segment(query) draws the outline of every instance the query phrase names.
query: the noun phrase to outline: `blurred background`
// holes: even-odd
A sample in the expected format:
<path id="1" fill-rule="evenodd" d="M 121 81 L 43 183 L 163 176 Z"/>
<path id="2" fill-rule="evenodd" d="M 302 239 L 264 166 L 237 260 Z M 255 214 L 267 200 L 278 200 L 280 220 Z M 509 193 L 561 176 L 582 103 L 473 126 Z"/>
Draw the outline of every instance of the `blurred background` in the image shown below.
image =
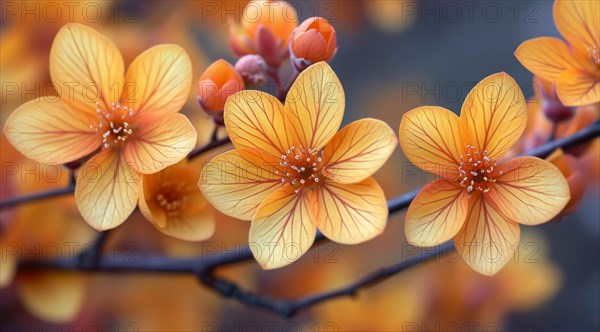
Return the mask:
<path id="1" fill-rule="evenodd" d="M 589 186 L 577 210 L 539 227 L 525 227 L 516 258 L 493 278 L 479 275 L 451 257 L 419 266 L 359 292 L 357 296 L 338 298 L 302 311 L 290 320 L 225 299 L 205 288 L 191 275 L 83 273 L 42 270 L 20 270 L 0 291 L 0 331 L 200 331 L 596 331 L 600 329 L 600 199 L 598 163 L 590 165 Z M 516 79 L 528 99 L 536 97 L 531 75 L 512 54 L 520 43 L 535 36 L 560 36 L 552 20 L 552 1 L 341 1 L 294 1 L 301 21 L 312 16 L 324 16 L 337 30 L 339 50 L 331 63 L 346 91 L 346 123 L 365 117 L 381 118 L 397 131 L 403 113 L 422 105 L 439 105 L 458 113 L 470 88 L 489 74 L 505 71 Z M 234 63 L 236 58 L 228 48 L 228 20 L 238 18 L 246 2 L 234 1 L 2 1 L 1 62 L 2 99 L 0 116 L 2 127 L 8 115 L 23 102 L 54 93 L 48 73 L 48 57 L 54 35 L 67 22 L 78 22 L 92 27 L 113 40 L 123 54 L 126 65 L 149 46 L 172 42 L 183 46 L 192 57 L 195 81 L 212 61 L 222 58 Z M 278 298 L 295 298 L 343 286 L 364 275 L 423 252 L 407 245 L 404 236 L 404 213 L 393 215 L 383 236 L 356 247 L 327 243 L 313 249 L 295 264 L 275 271 L 263 271 L 253 262 L 221 269 L 218 273 L 255 292 Z M 10 260 L 17 254 L 36 259 L 53 259 L 78 251 L 97 236 L 78 214 L 73 197 L 63 197 L 2 211 L 0 222 L 2 253 L 1 274 L 10 274 Z M 134 259 L 151 253 L 178 256 L 215 255 L 247 244 L 248 225 L 215 212 L 216 232 L 212 239 L 197 244 L 166 237 L 137 214 L 113 232 L 106 247 L 107 254 Z M 25 159 L 1 137 L 2 177 L 1 199 L 66 185 L 68 178 L 66 170 L 48 168 Z M 408 172 L 409 164 L 399 148 L 376 176 L 389 199 L 426 184 L 432 178 Z M 193 93 L 183 111 L 198 128 L 200 146 L 208 142 L 214 124 L 202 112 Z M 217 153 L 231 148 L 225 147 L 193 161 L 199 167 Z M 288 61 L 281 68 L 285 82 L 291 73 Z M 595 161 L 600 153 L 596 144 L 590 153 Z"/>

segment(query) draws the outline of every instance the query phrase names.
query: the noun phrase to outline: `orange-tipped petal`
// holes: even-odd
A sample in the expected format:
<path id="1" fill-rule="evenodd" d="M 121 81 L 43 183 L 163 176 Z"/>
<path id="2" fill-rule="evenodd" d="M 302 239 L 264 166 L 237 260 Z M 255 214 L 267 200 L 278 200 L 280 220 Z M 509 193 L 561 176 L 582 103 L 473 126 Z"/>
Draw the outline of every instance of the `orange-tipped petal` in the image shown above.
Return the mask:
<path id="1" fill-rule="evenodd" d="M 383 191 L 374 178 L 370 177 L 358 183 L 345 184 L 326 181 L 316 189 L 318 209 L 317 225 L 324 235 L 335 242 L 347 244 L 355 244 L 367 241 L 382 233 L 386 227 L 388 213 L 387 202 Z"/>
<path id="2" fill-rule="evenodd" d="M 4 131 L 11 144 L 25 156 L 36 161 L 44 163 L 63 163 L 72 161 L 87 155 L 97 149 L 102 141 L 94 130 L 90 129 L 90 125 L 97 122 L 91 115 L 75 110 L 62 101 L 53 102 L 37 99 L 23 104 L 9 116 L 5 125 Z"/>
<path id="3" fill-rule="evenodd" d="M 596 103 L 600 101 L 600 76 L 587 72 L 587 71 L 575 68 L 571 68 L 563 72 L 558 79 L 557 90 L 558 97 L 565 106 L 581 106 Z"/>
<path id="4" fill-rule="evenodd" d="M 118 101 L 123 87 L 124 69 L 123 59 L 117 47 L 107 38 L 95 30 L 81 24 L 71 23 L 65 25 L 56 35 L 50 53 L 50 74 L 53 82 L 57 86 L 62 99 L 78 110 L 96 115 L 96 102 L 105 110 L 110 108 L 112 103 Z"/>
<path id="5" fill-rule="evenodd" d="M 561 73 L 567 69 L 580 66 L 575 58 L 568 48 L 564 41 L 553 37 L 540 37 L 525 41 L 515 50 L 515 55 L 522 64 L 531 72 L 545 80 L 556 83 Z"/>
<path id="6" fill-rule="evenodd" d="M 456 249 L 462 258 L 471 268 L 480 273 L 491 277 L 503 268 L 513 256 L 515 250 L 518 246 L 520 235 L 520 225 L 508 220 L 491 204 L 484 198 L 486 194 L 475 193 L 469 198 L 470 202 L 469 211 L 465 224 L 454 239 Z"/>
<path id="7" fill-rule="evenodd" d="M 193 78 L 191 61 L 185 50 L 180 46 L 168 44 L 154 46 L 138 56 L 129 67 L 126 75 L 121 98 L 122 103 L 135 110 L 139 117 L 155 117 L 178 112 L 189 98 Z"/>
<path id="8" fill-rule="evenodd" d="M 323 156 L 323 163 L 325 166 L 322 171 L 323 175 L 335 182 L 342 183 L 354 183 L 362 181 L 374 173 L 386 162 L 397 146 L 397 139 L 395 134 L 391 128 L 384 122 L 376 119 L 363 119 L 354 122 L 346 126 L 335 135 L 329 143 L 325 146 Z"/>
<path id="9" fill-rule="evenodd" d="M 295 187 L 287 185 L 277 190 L 262 203 L 257 210 L 251 224 L 249 236 L 249 246 L 255 258 L 263 269 L 275 269 L 288 265 L 297 260 L 311 248 L 316 235 L 316 227 L 314 221 L 316 217 L 316 207 L 314 199 L 314 192 L 306 190 L 295 194 Z"/>
<path id="10" fill-rule="evenodd" d="M 557 0 L 556 0 L 553 8 L 554 21 L 560 33 L 566 39 L 573 45 L 580 50 L 587 53 L 592 51 L 599 52 L 600 38 L 600 5 L 598 1 Z"/>
<path id="11" fill-rule="evenodd" d="M 536 225 L 549 221 L 561 212 L 570 199 L 569 187 L 567 181 L 558 168 L 546 161 L 535 157 L 520 157 L 499 166 L 504 174 L 497 178 L 489 193 L 490 198 L 505 215 L 513 221 L 526 225 Z"/>
<path id="12" fill-rule="evenodd" d="M 140 182 L 140 176 L 131 165 L 127 164 L 124 156 L 116 150 L 106 149 L 92 158 L 78 171 L 75 193 L 75 197 L 80 213 L 89 225 L 100 231 L 115 228 L 125 221 L 137 205 Z"/>
<path id="13" fill-rule="evenodd" d="M 513 78 L 503 72 L 491 75 L 481 81 L 471 90 L 463 104 L 460 117 L 461 132 L 465 135 L 463 139 L 481 153 L 487 150 L 487 156 L 496 161 L 505 154 L 517 141 L 525 129 L 528 115 L 526 101 L 520 88 Z"/>
<path id="14" fill-rule="evenodd" d="M 235 147 L 239 149 L 247 148 L 256 149 L 267 152 L 279 158 L 285 151 L 291 147 L 288 137 L 289 128 L 289 123 L 287 123 L 283 105 L 272 95 L 262 92 L 254 90 L 244 90 L 228 98 L 225 107 L 224 118 L 227 131 Z"/>
<path id="15" fill-rule="evenodd" d="M 459 231 L 465 223 L 468 212 L 468 195 L 467 190 L 455 181 L 450 181 L 443 179 L 438 179 L 424 187 L 415 198 L 409 207 L 405 220 L 405 231 L 408 242 L 416 246 L 426 247 L 437 246 L 453 238 Z"/>
<path id="16" fill-rule="evenodd" d="M 279 159 L 267 153 L 258 150 L 244 149 L 239 149 L 226 152 L 217 156 L 205 165 L 200 180 L 198 184 L 207 200 L 219 211 L 232 217 L 244 220 L 251 220 L 258 206 L 275 191 L 282 186 L 281 175 L 276 173 L 275 167 L 279 165 Z"/>
<path id="17" fill-rule="evenodd" d="M 443 107 L 426 106 L 413 109 L 404 115 L 400 124 L 399 137 L 401 148 L 408 159 L 418 167 L 426 171 L 451 179 L 455 179 L 459 176 L 458 166 L 460 162 L 459 158 L 463 153 L 464 145 L 461 139 L 458 116 Z"/>
<path id="18" fill-rule="evenodd" d="M 124 155 L 128 163 L 132 163 L 135 167 L 136 171 L 145 174 L 151 174 L 159 171 L 182 160 L 195 147 L 197 139 L 197 133 L 194 127 L 184 114 L 170 114 L 157 121 L 145 122 L 138 125 L 133 134 L 125 143 Z"/>
<path id="19" fill-rule="evenodd" d="M 345 105 L 345 97 L 342 85 L 331 67 L 325 62 L 320 62 L 311 66 L 300 74 L 290 89 L 285 102 L 286 114 L 299 141 L 305 149 L 320 149 L 324 147 L 339 129 L 343 117 Z"/>

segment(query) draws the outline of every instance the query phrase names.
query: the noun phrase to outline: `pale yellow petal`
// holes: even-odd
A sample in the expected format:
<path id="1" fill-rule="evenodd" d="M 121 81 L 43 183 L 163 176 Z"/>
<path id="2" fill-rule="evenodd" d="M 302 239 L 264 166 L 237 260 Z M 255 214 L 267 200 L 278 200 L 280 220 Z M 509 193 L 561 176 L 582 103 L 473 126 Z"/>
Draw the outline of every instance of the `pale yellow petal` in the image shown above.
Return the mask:
<path id="1" fill-rule="evenodd" d="M 293 186 L 287 185 L 277 190 L 260 205 L 251 224 L 249 236 L 249 245 L 253 255 L 263 269 L 274 269 L 288 265 L 297 260 L 311 248 L 316 235 L 316 227 L 314 223 L 316 208 L 314 200 L 314 192 L 304 190 L 297 195 Z"/>
<path id="2" fill-rule="evenodd" d="M 598 1 L 578 0 L 556 0 L 554 4 L 553 15 L 554 13 L 554 21 L 559 31 L 567 41 L 582 51 L 587 53 L 594 49 L 598 52 L 598 48 L 600 44 L 600 5 Z"/>
<path id="3" fill-rule="evenodd" d="M 235 147 L 239 149 L 246 148 L 256 149 L 267 152 L 277 157 L 279 157 L 293 145 L 289 143 L 288 134 L 288 124 L 284 112 L 284 108 L 277 98 L 271 95 L 260 91 L 252 90 L 246 90 L 235 94 L 227 99 L 224 112 L 225 125 L 228 133 Z"/>
<path id="4" fill-rule="evenodd" d="M 383 121 L 372 119 L 363 119 L 354 122 L 346 126 L 335 135 L 329 143 L 325 146 L 323 156 L 323 163 L 325 166 L 322 171 L 325 176 L 334 181 L 340 183 L 356 183 L 370 176 L 378 170 L 388 159 L 395 149 L 398 143 L 396 136 L 392 129 Z"/>
<path id="5" fill-rule="evenodd" d="M 474 147 L 480 154 L 487 150 L 487 154 L 491 159 L 496 160 L 503 156 L 517 141 L 525 129 L 528 116 L 526 102 L 522 92 L 515 80 L 507 74 L 503 72 L 491 75 L 481 81 L 471 90 L 463 104 L 460 117 L 460 124 L 466 143 Z"/>
<path id="6" fill-rule="evenodd" d="M 198 185 L 199 185 L 205 197 L 216 209 L 225 214 L 243 220 L 251 220 L 260 204 L 275 191 L 282 186 L 281 175 L 276 174 L 275 166 L 279 165 L 279 160 L 270 154 L 262 151 L 249 149 L 239 149 L 226 152 L 216 157 L 205 165 Z"/>
<path id="7" fill-rule="evenodd" d="M 16 273 L 18 261 L 18 245 L 10 245 L 4 242 L 0 242 L 0 245 L 2 245 L 2 256 L 0 259 L 0 289 L 5 287 L 12 283 Z"/>
<path id="8" fill-rule="evenodd" d="M 149 174 L 157 172 L 165 168 L 178 162 L 187 156 L 190 151 L 195 147 L 197 139 L 197 133 L 194 127 L 184 114 L 169 114 L 156 121 L 151 121 L 137 124 L 129 138 L 125 143 L 124 154 L 126 161 L 134 166 L 136 171 L 145 174 Z"/>
<path id="9" fill-rule="evenodd" d="M 141 54 L 134 60 L 128 69 L 121 97 L 121 102 L 134 110 L 141 116 L 157 117 L 178 112 L 189 98 L 193 78 L 191 61 L 185 50 L 180 46 L 168 44 L 153 46 Z"/>
<path id="10" fill-rule="evenodd" d="M 557 90 L 557 94 L 562 103 L 567 106 L 581 106 L 600 102 L 600 76 L 593 74 L 581 69 L 572 68 L 563 72 L 558 79 Z M 600 68 L 596 70 L 600 71 Z"/>
<path id="11" fill-rule="evenodd" d="M 24 155 L 33 160 L 44 163 L 63 163 L 72 161 L 87 155 L 97 149 L 101 145 L 101 140 L 96 132 L 89 128 L 91 124 L 96 123 L 96 119 L 89 115 L 70 108 L 67 104 L 61 101 L 51 102 L 41 99 L 35 99 L 22 105 L 9 116 L 5 125 L 4 131 L 11 144 Z"/>
<path id="12" fill-rule="evenodd" d="M 358 183 L 345 184 L 326 181 L 315 190 L 317 196 L 318 210 L 317 225 L 324 235 L 333 241 L 346 244 L 355 244 L 364 242 L 375 237 L 384 231 L 387 221 L 388 212 L 387 203 L 384 192 L 378 184 L 371 176 Z"/>
<path id="13" fill-rule="evenodd" d="M 458 168 L 459 158 L 463 153 L 464 145 L 461 139 L 458 116 L 445 108 L 429 106 L 415 108 L 404 115 L 401 122 L 399 132 L 400 145 L 407 158 L 418 167 L 426 171 L 451 179 L 457 178 L 459 174 Z"/>
<path id="14" fill-rule="evenodd" d="M 105 230 L 117 227 L 126 220 L 133 211 L 138 200 L 140 176 L 134 169 L 134 165 L 127 164 L 124 156 L 116 151 L 106 149 L 89 160 L 78 172 L 75 193 L 75 198 L 80 212 L 88 224 L 98 230 Z"/>
<path id="15" fill-rule="evenodd" d="M 339 129 L 344 114 L 345 102 L 345 96 L 343 88 L 336 74 L 326 62 L 320 62 L 311 66 L 300 74 L 289 90 L 285 103 L 286 113 L 296 136 L 305 149 L 320 149 L 324 147 Z"/>
<path id="16" fill-rule="evenodd" d="M 551 37 L 540 37 L 525 41 L 515 50 L 515 55 L 522 64 L 531 72 L 545 80 L 556 83 L 560 74 L 569 68 L 575 68 L 580 66 L 565 42 L 557 38 Z"/>
<path id="17" fill-rule="evenodd" d="M 437 246 L 453 238 L 459 231 L 465 223 L 468 212 L 468 194 L 466 188 L 462 187 L 455 181 L 450 181 L 443 179 L 438 179 L 424 187 L 415 198 L 409 207 L 406 215 L 405 228 L 406 235 L 408 242 L 416 246 L 426 247 Z"/>
<path id="18" fill-rule="evenodd" d="M 78 110 L 95 115 L 96 103 L 105 110 L 109 109 L 112 103 L 118 102 L 123 87 L 124 69 L 123 58 L 114 43 L 94 29 L 80 24 L 71 23 L 65 25 L 56 35 L 50 53 L 50 74 L 53 82 L 62 99 Z"/>
<path id="19" fill-rule="evenodd" d="M 484 195 L 479 193 L 473 193 L 470 198 L 469 212 L 465 224 L 454 239 L 455 246 L 458 253 L 467 264 L 476 271 L 485 275 L 492 276 L 502 269 L 512 258 L 515 250 L 519 244 L 520 232 L 520 225 L 508 220 L 490 204 L 484 199 Z"/>

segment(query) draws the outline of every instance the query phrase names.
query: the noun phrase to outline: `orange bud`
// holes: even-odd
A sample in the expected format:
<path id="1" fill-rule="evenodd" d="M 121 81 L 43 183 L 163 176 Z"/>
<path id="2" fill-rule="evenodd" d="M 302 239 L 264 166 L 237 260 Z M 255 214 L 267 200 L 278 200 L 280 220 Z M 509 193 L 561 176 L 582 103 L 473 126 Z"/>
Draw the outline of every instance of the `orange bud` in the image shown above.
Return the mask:
<path id="1" fill-rule="evenodd" d="M 242 78 L 232 65 L 223 59 L 219 59 L 210 65 L 201 76 L 199 80 L 198 93 L 198 101 L 205 112 L 214 117 L 222 115 L 225 103 L 228 97 L 244 89 L 244 82 Z"/>
<path id="2" fill-rule="evenodd" d="M 576 209 L 586 190 L 587 183 L 577 159 L 570 155 L 564 153 L 561 148 L 555 151 L 545 159 L 556 166 L 566 178 L 569 186 L 571 198 L 570 200 L 563 210 L 561 214 L 567 214 L 572 212 Z"/>
<path id="3" fill-rule="evenodd" d="M 320 17 L 313 17 L 304 21 L 294 32 L 291 38 L 291 43 L 292 61 L 298 71 L 301 71 L 310 65 L 322 61 L 331 61 L 337 50 L 337 41 L 336 32 L 332 25 L 324 18 Z"/>

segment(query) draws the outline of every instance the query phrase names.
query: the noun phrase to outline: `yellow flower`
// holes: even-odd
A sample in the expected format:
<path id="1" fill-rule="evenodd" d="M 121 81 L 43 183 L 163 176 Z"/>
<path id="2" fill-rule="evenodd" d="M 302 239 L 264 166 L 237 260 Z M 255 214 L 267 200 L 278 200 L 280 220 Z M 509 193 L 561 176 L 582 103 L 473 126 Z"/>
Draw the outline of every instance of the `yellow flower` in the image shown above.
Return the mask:
<path id="1" fill-rule="evenodd" d="M 578 106 L 600 102 L 600 2 L 594 1 L 557 0 L 554 4 L 554 21 L 561 35 L 567 40 L 568 44 L 561 40 L 553 37 L 539 37 L 524 42 L 515 50 L 515 55 L 524 66 L 536 75 L 547 81 L 557 84 L 557 95 L 566 106 Z"/>
<path id="2" fill-rule="evenodd" d="M 45 163 L 64 163 L 79 159 L 100 149 L 78 172 L 75 196 L 81 214 L 90 225 L 99 230 L 114 228 L 122 223 L 134 209 L 138 200 L 140 174 L 155 173 L 181 160 L 192 150 L 196 142 L 196 131 L 187 118 L 178 112 L 188 98 L 192 81 L 192 72 L 190 59 L 181 47 L 173 45 L 161 45 L 150 48 L 135 59 L 125 75 L 122 56 L 112 42 L 91 28 L 77 24 L 67 24 L 58 33 L 53 43 L 50 56 L 50 73 L 54 84 L 60 92 L 60 97 L 42 97 L 24 104 L 10 115 L 4 129 L 9 141 L 28 158 Z"/>
<path id="3" fill-rule="evenodd" d="M 351 244 L 363 242 L 381 233 L 385 226 L 388 213 L 384 193 L 371 175 L 383 165 L 395 148 L 397 139 L 388 125 L 376 119 L 365 119 L 354 122 L 337 132 L 342 120 L 345 104 L 345 97 L 340 81 L 326 62 L 319 62 L 301 73 L 291 88 L 284 106 L 274 97 L 263 92 L 246 90 L 232 96 L 226 102 L 224 115 L 226 128 L 236 149 L 219 155 L 206 165 L 199 184 L 208 201 L 223 213 L 239 219 L 252 220 L 249 238 L 252 253 L 264 269 L 271 269 L 284 266 L 298 259 L 311 247 L 318 227 L 324 235 L 336 242 Z"/>
<path id="4" fill-rule="evenodd" d="M 499 271 L 510 259 L 519 241 L 520 224 L 529 225 L 541 224 L 555 217 L 565 206 L 570 198 L 567 181 L 558 169 L 547 161 L 532 157 L 520 157 L 500 164 L 496 163 L 521 136 L 526 125 L 527 113 L 524 96 L 515 81 L 505 73 L 498 73 L 490 76 L 480 82 L 469 94 L 463 105 L 460 117 L 441 107 L 420 107 L 405 114 L 400 125 L 400 140 L 401 146 L 408 159 L 418 167 L 444 177 L 425 186 L 409 207 L 406 218 L 406 230 L 408 242 L 418 246 L 434 246 L 454 238 L 456 248 L 463 260 L 475 270 L 483 274 L 492 275 Z"/>
<path id="5" fill-rule="evenodd" d="M 183 240 L 198 241 L 207 239 L 214 233 L 215 225 L 210 207 L 196 184 L 199 180 L 200 174 L 197 169 L 187 165 L 186 159 L 157 173 L 142 176 L 142 194 L 140 195 L 139 206 L 142 213 L 158 230 L 166 234 Z"/>

